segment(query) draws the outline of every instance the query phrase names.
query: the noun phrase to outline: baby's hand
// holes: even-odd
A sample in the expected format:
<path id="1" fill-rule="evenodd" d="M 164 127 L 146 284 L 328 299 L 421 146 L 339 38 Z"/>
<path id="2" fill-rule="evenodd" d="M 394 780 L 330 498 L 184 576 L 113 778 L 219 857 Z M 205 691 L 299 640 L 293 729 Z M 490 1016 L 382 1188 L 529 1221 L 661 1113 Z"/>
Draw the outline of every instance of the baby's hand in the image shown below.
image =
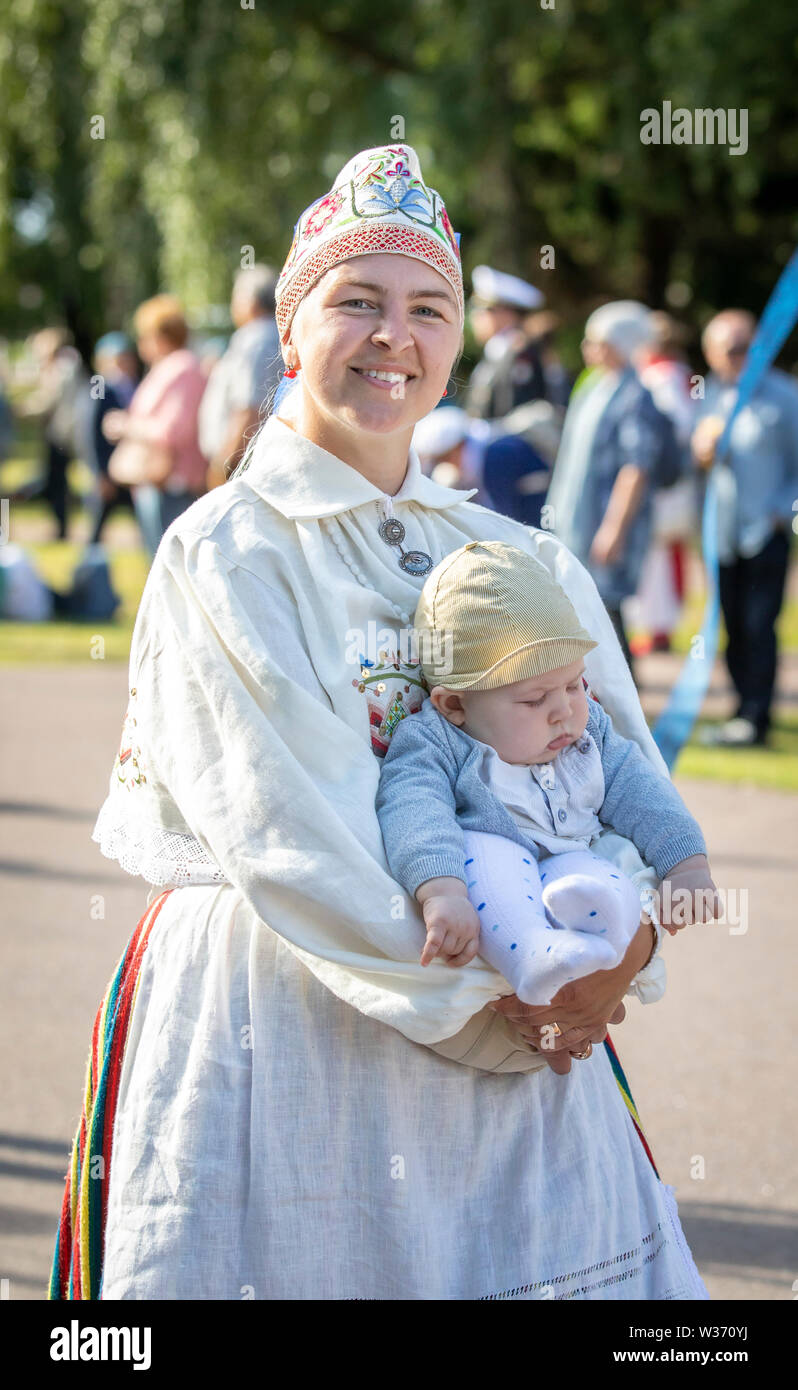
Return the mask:
<path id="1" fill-rule="evenodd" d="M 717 919 L 720 912 L 720 901 L 716 887 L 710 875 L 708 861 L 705 855 L 694 855 L 678 863 L 662 881 L 660 889 L 660 904 L 661 924 L 672 936 L 685 925 Z"/>
<path id="2" fill-rule="evenodd" d="M 425 899 L 422 909 L 427 930 L 426 942 L 419 961 L 425 966 L 438 956 L 444 958 L 449 966 L 460 966 L 466 964 L 477 954 L 480 930 L 480 920 L 469 898 L 457 895 L 437 894 Z"/>
<path id="3" fill-rule="evenodd" d="M 428 935 L 420 960 L 422 965 L 427 965 L 437 956 L 447 957 L 447 964 L 457 966 L 466 964 L 477 954 L 480 929 L 479 918 L 469 899 L 465 880 L 452 876 L 429 879 L 417 887 L 415 895 L 421 905 Z"/>

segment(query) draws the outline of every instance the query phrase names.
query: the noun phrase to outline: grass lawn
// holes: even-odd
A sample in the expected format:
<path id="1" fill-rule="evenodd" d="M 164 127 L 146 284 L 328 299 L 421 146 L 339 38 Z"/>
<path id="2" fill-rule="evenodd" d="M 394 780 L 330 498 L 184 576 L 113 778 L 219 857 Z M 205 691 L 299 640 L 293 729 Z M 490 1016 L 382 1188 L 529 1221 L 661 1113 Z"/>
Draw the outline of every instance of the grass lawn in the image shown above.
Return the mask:
<path id="1" fill-rule="evenodd" d="M 122 603 L 113 622 L 62 620 L 42 623 L 0 622 L 0 664 L 39 664 L 75 662 L 91 659 L 92 652 L 97 650 L 97 636 L 103 637 L 105 660 L 127 663 L 134 620 L 149 567 L 149 558 L 144 550 L 108 550 L 112 584 Z M 37 571 L 48 585 L 61 591 L 68 588 L 71 575 L 81 556 L 83 547 L 72 542 L 55 541 L 26 545 Z"/>
<path id="2" fill-rule="evenodd" d="M 718 721 L 699 721 L 689 742 L 680 753 L 674 771 L 676 776 L 681 776 L 798 792 L 798 713 L 791 710 L 781 714 L 772 727 L 769 746 L 765 747 L 741 749 L 705 748 L 696 742 L 696 735 L 700 729 Z"/>
<path id="3" fill-rule="evenodd" d="M 111 541 L 107 547 L 112 583 L 122 602 L 113 622 L 61 620 L 44 623 L 0 621 L 0 664 L 26 664 L 74 662 L 90 659 L 91 650 L 97 650 L 96 636 L 104 639 L 104 659 L 126 663 L 135 616 L 149 568 L 149 558 L 144 548 L 116 548 Z M 37 572 L 50 587 L 63 591 L 69 588 L 72 575 L 84 548 L 75 542 L 54 540 L 38 543 L 21 539 L 21 543 L 30 557 Z M 23 531 L 42 522 L 48 530 L 53 526 L 52 513 L 46 504 L 38 500 L 11 504 L 10 541 L 17 544 L 16 525 L 18 521 Z M 2 466 L 0 494 L 7 495 L 29 478 L 31 470 L 17 459 Z M 84 492 L 90 480 L 86 471 L 74 463 L 69 470 L 70 484 L 76 493 Z M 86 529 L 85 519 L 76 508 L 70 514 L 70 526 L 77 521 Z M 129 516 L 121 510 L 109 519 L 106 537 L 112 537 L 115 517 Z"/>
<path id="4" fill-rule="evenodd" d="M 699 720 L 688 743 L 679 756 L 675 769 L 677 775 L 741 784 L 755 785 L 789 791 L 798 791 L 798 712 L 786 711 L 773 724 L 768 747 L 763 748 L 741 749 L 704 748 L 696 740 L 701 729 L 721 721 Z M 701 630 L 706 599 L 705 593 L 698 591 L 691 594 L 685 606 L 683 618 L 672 638 L 672 650 L 688 656 L 692 637 Z M 798 653 L 798 601 L 790 599 L 783 606 L 777 626 L 780 651 Z M 719 650 L 723 651 L 726 640 L 725 626 L 721 617 Z"/>
<path id="5" fill-rule="evenodd" d="M 144 548 L 115 548 L 112 540 L 115 517 L 129 516 L 121 510 L 110 518 L 105 535 L 110 541 L 107 548 L 113 588 L 122 600 L 113 622 L 61 620 L 46 623 L 0 622 L 0 664 L 48 664 L 88 660 L 98 649 L 97 636 L 103 639 L 104 660 L 128 663 L 130 640 L 138 605 L 149 568 L 149 558 Z M 28 542 L 24 537 L 26 528 L 53 529 L 52 512 L 45 502 L 35 499 L 11 504 L 10 541 L 15 544 L 17 521 L 24 535 L 21 541 L 41 578 L 51 587 L 63 591 L 69 588 L 72 574 L 82 555 L 82 546 L 71 541 Z M 41 449 L 35 428 L 27 421 L 21 421 L 13 455 L 0 465 L 0 495 L 8 497 L 39 473 Z M 73 461 L 68 468 L 68 480 L 71 492 L 82 498 L 92 486 L 92 475 L 84 462 Z M 70 511 L 70 527 L 78 520 L 85 532 L 86 522 L 77 509 Z"/>

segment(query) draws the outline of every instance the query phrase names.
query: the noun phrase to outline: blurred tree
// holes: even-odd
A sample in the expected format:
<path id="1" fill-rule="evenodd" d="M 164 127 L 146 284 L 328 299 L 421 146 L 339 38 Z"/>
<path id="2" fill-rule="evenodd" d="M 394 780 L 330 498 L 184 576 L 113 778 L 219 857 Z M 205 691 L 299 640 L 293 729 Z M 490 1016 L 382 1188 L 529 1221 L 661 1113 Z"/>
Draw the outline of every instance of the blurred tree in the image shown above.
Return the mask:
<path id="1" fill-rule="evenodd" d="M 79 13 L 55 0 L 16 0 L 5 16 L 5 31 L 0 37 L 0 194 L 0 311 L 6 331 L 36 325 L 53 315 L 69 326 L 81 351 L 86 352 L 93 325 L 100 321 L 103 305 L 99 269 L 100 247 L 96 245 L 86 203 L 89 179 L 87 124 L 84 118 L 86 78 L 81 69 L 81 46 L 84 20 Z"/>
<path id="2" fill-rule="evenodd" d="M 634 295 L 699 323 L 716 306 L 734 302 L 759 310 L 797 238 L 794 186 L 798 149 L 794 110 L 796 27 L 789 0 L 763 6 L 755 0 L 640 0 L 632 8 L 607 0 L 552 0 L 552 9 L 518 0 L 383 0 L 376 14 L 373 0 L 298 0 L 288 8 L 261 0 L 202 0 L 12 0 L 0 49 L 0 193 L 0 312 L 6 333 L 25 330 L 50 317 L 68 321 L 83 345 L 104 328 L 122 323 L 141 299 L 165 286 L 180 293 L 198 322 L 226 304 L 232 277 L 247 254 L 281 265 L 296 217 L 356 149 L 402 137 L 417 148 L 428 180 L 442 190 L 462 241 L 465 269 L 485 260 L 535 281 L 566 314 L 576 318 L 603 298 Z M 643 145 L 640 113 L 667 100 L 676 108 L 747 109 L 748 151 L 735 157 L 725 145 Z"/>

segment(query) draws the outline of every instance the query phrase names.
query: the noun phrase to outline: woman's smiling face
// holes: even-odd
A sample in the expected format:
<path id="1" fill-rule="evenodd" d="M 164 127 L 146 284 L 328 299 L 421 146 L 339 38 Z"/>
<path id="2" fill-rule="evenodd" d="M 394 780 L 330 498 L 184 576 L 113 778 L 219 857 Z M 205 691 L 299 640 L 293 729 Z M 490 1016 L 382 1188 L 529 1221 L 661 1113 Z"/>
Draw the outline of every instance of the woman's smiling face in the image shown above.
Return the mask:
<path id="1" fill-rule="evenodd" d="M 332 428 L 384 435 L 409 431 L 439 403 L 462 342 L 457 296 L 446 279 L 430 266 L 406 255 L 381 253 L 353 257 L 331 268 L 304 297 L 295 313 L 285 357 L 290 365 L 300 367 L 305 409 Z"/>

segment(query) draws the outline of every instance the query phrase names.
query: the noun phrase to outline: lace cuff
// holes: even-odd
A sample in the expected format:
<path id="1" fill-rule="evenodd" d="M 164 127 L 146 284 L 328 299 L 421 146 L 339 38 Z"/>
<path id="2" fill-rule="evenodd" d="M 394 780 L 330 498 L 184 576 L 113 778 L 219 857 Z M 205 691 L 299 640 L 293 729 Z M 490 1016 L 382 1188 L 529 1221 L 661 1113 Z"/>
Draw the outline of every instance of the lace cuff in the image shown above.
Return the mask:
<path id="1" fill-rule="evenodd" d="M 666 984 L 666 970 L 664 961 L 660 954 L 663 936 L 663 930 L 659 920 L 658 895 L 650 884 L 640 884 L 641 909 L 650 917 L 655 930 L 656 940 L 650 959 L 631 981 L 626 992 L 637 997 L 644 1004 L 658 1001 L 664 995 Z"/>
<path id="2" fill-rule="evenodd" d="M 140 876 L 158 888 L 223 883 L 228 881 L 224 871 L 210 858 L 192 834 L 170 831 L 134 813 L 127 796 L 110 793 L 100 810 L 91 838 L 98 844 L 103 855 L 118 862 L 127 873 Z"/>

